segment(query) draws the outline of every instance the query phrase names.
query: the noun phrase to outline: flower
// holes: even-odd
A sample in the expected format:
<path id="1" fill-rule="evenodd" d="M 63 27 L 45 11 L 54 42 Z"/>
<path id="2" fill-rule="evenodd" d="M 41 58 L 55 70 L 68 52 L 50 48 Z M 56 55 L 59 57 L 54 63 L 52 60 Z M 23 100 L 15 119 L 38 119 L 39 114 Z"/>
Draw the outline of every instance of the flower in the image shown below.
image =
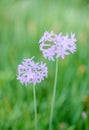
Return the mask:
<path id="1" fill-rule="evenodd" d="M 87 117 L 87 115 L 85 111 L 82 112 L 82 116 L 85 120 Z"/>
<path id="2" fill-rule="evenodd" d="M 76 42 L 75 34 L 71 33 L 70 35 L 70 39 L 67 33 L 64 37 L 62 34 L 63 33 L 55 34 L 52 32 L 48 33 L 50 32 L 45 32 L 43 36 L 42 37 L 39 42 L 40 44 L 40 49 L 42 52 L 44 57 L 49 59 L 50 60 L 54 61 L 54 58 L 59 58 L 60 56 L 63 60 L 65 56 L 65 55 L 69 55 L 70 53 L 74 53 L 76 50 L 76 46 L 75 42 Z"/>
<path id="3" fill-rule="evenodd" d="M 40 83 L 43 79 L 44 81 L 44 77 L 47 77 L 48 73 L 48 70 L 46 64 L 41 62 L 42 63 L 38 62 L 36 63 L 33 61 L 34 57 L 26 59 L 24 59 L 24 61 L 20 64 L 18 66 L 18 71 L 17 78 L 21 83 L 26 85 L 32 83 L 35 85 L 36 83 Z"/>

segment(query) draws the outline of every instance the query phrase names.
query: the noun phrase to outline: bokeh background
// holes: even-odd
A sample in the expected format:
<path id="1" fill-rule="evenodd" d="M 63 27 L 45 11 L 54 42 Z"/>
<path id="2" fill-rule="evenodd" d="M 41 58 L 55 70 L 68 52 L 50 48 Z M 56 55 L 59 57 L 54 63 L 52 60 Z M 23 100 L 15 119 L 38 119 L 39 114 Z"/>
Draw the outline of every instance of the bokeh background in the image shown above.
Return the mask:
<path id="1" fill-rule="evenodd" d="M 35 61 L 43 61 L 47 63 L 49 70 L 49 75 L 46 79 L 36 86 L 37 101 L 38 121 L 38 130 L 47 130 L 48 128 L 49 119 L 51 102 L 53 87 L 55 68 L 55 62 L 50 62 L 43 58 L 42 54 L 39 49 L 39 40 L 45 31 L 52 31 L 52 30 L 56 33 L 62 32 L 65 36 L 66 33 L 74 32 L 76 34 L 77 42 L 77 50 L 75 54 L 68 56 L 63 60 L 59 59 L 59 70 L 58 75 L 57 90 L 55 104 L 53 123 L 53 130 L 89 130 L 89 0 L 0 0 L 0 130 L 34 130 L 34 117 L 33 96 L 32 85 L 25 86 L 20 84 L 20 82 L 16 80 L 17 68 L 24 58 L 35 56 Z"/>

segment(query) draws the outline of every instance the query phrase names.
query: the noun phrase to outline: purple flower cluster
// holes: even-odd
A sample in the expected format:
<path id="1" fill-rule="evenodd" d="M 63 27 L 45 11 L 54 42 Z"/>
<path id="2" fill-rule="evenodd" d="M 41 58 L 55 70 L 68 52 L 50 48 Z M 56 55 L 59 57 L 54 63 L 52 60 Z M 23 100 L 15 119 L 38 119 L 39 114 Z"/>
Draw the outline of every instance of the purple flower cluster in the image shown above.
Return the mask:
<path id="1" fill-rule="evenodd" d="M 47 58 L 49 59 L 47 60 L 51 60 L 54 61 L 54 58 L 59 58 L 60 56 L 63 60 L 65 56 L 65 55 L 69 55 L 70 53 L 74 53 L 76 50 L 76 46 L 75 42 L 76 42 L 75 34 L 71 33 L 69 38 L 68 34 L 67 33 L 64 37 L 62 34 L 63 33 L 56 34 L 52 32 L 48 33 L 50 32 L 45 32 L 43 36 L 42 37 L 39 42 L 40 44 L 40 49 L 42 52 L 44 57 Z"/>
<path id="2" fill-rule="evenodd" d="M 53 32 L 45 32 L 43 36 L 42 37 L 39 42 L 40 44 L 40 49 L 42 52 L 44 57 L 47 58 L 49 59 L 47 60 L 50 60 L 54 61 L 56 57 L 57 58 L 62 57 L 60 58 L 64 59 L 65 55 L 69 55 L 70 53 L 74 53 L 76 50 L 76 46 L 75 42 L 76 42 L 75 34 L 71 33 L 69 38 L 68 34 L 67 33 L 64 37 L 62 34 L 63 33 L 56 34 Z M 18 70 L 17 79 L 23 84 L 34 83 L 32 84 L 40 83 L 43 79 L 44 81 L 44 77 L 47 77 L 48 73 L 48 69 L 45 63 L 39 62 L 36 63 L 33 61 L 34 57 L 26 59 L 24 59 L 24 61 L 19 65 L 18 66 Z"/>
<path id="3" fill-rule="evenodd" d="M 36 83 L 40 83 L 43 79 L 44 81 L 44 77 L 47 77 L 48 73 L 48 70 L 46 64 L 41 62 L 42 63 L 38 62 L 36 63 L 33 61 L 34 57 L 26 59 L 24 59 L 24 61 L 19 65 L 18 66 L 18 70 L 17 79 L 20 80 L 21 83 L 26 85 L 30 83 L 33 83 L 35 85 Z"/>

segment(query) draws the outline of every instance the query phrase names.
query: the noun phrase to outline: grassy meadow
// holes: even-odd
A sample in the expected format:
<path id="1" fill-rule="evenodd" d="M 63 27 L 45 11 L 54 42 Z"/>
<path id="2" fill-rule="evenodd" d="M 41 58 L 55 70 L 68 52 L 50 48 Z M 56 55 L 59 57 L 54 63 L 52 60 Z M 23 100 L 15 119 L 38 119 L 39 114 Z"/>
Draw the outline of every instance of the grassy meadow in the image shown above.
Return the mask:
<path id="1" fill-rule="evenodd" d="M 41 61 L 46 62 L 49 70 L 48 74 L 48 78 L 47 78 L 39 84 L 36 85 L 37 105 L 38 130 L 48 130 L 50 111 L 52 96 L 55 68 L 55 62 L 49 61 L 46 59 L 44 59 L 42 53 L 39 48 L 39 41 L 41 37 L 45 31 L 52 31 L 52 30 L 56 33 L 62 32 L 64 34 L 74 32 L 76 35 L 77 40 L 76 45 L 77 43 L 77 48 L 76 53 L 66 56 L 64 60 L 59 59 L 59 65 L 57 87 L 57 91 L 56 95 L 54 112 L 53 123 L 53 130 L 89 130 L 89 1 L 87 0 L 26 0 L 0 0 L 0 130 L 34 130 L 34 109 L 32 84 L 27 86 L 21 84 L 20 82 L 16 80 L 17 70 L 18 64 L 20 64 L 24 58 L 35 56 L 35 61 Z"/>

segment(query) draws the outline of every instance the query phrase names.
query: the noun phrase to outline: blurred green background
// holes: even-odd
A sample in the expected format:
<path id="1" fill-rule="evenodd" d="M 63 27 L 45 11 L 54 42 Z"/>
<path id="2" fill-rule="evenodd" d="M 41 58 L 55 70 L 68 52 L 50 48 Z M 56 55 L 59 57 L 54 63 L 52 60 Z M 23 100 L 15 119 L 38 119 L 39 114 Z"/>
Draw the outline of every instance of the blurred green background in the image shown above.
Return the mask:
<path id="1" fill-rule="evenodd" d="M 59 59 L 59 67 L 57 89 L 54 112 L 53 125 L 53 130 L 89 130 L 89 0 L 0 0 L 0 130 L 34 130 L 34 117 L 33 96 L 32 85 L 25 86 L 20 84 L 20 82 L 16 80 L 17 68 L 24 58 L 35 56 L 35 61 L 40 61 L 42 60 L 47 63 L 49 70 L 49 75 L 46 79 L 36 86 L 37 101 L 38 121 L 38 130 L 47 130 L 48 128 L 49 119 L 51 102 L 53 86 L 55 69 L 55 62 L 50 62 L 43 58 L 42 54 L 39 49 L 39 44 L 38 42 L 41 37 L 45 31 L 49 31 L 53 30 L 56 33 L 63 32 L 64 36 L 68 31 L 68 33 L 73 32 L 76 34 L 77 40 L 77 50 L 75 54 L 68 56 L 63 60 Z"/>

